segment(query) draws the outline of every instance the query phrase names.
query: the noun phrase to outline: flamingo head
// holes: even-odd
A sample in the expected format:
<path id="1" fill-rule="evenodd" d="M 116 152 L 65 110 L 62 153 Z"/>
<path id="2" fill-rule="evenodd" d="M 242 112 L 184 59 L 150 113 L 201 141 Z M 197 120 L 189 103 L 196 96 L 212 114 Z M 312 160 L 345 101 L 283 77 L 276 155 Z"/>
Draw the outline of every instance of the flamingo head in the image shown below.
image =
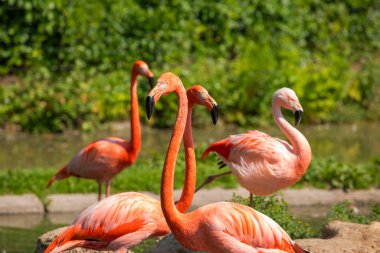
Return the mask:
<path id="1" fill-rule="evenodd" d="M 199 85 L 194 85 L 187 90 L 187 94 L 189 105 L 197 104 L 200 105 L 207 107 L 207 108 L 211 115 L 212 120 L 214 125 L 217 123 L 218 117 L 218 105 L 214 99 L 210 96 L 208 92 L 203 86 Z"/>
<path id="2" fill-rule="evenodd" d="M 300 122 L 302 117 L 303 111 L 303 109 L 296 94 L 292 89 L 284 87 L 280 89 L 275 92 L 272 98 L 272 103 L 284 108 L 293 112 L 295 116 L 295 125 L 299 125 Z"/>
<path id="3" fill-rule="evenodd" d="M 148 79 L 149 85 L 150 85 L 152 89 L 154 85 L 154 74 L 151 72 L 147 63 L 141 60 L 137 60 L 134 64 L 132 70 L 133 72 L 145 77 Z"/>
<path id="4" fill-rule="evenodd" d="M 166 95 L 170 93 L 180 89 L 184 89 L 183 85 L 179 77 L 174 74 L 170 72 L 167 72 L 163 74 L 158 78 L 157 83 L 153 88 L 148 95 L 146 99 L 146 111 L 148 119 L 151 117 L 155 103 L 159 100 L 162 95 Z"/>

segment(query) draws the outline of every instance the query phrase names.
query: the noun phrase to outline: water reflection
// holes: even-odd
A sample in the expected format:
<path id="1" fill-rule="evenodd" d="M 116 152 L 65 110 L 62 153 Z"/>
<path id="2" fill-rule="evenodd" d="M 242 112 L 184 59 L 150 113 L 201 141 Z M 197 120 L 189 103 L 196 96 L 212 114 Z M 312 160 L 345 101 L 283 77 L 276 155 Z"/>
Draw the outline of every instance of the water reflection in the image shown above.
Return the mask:
<path id="1" fill-rule="evenodd" d="M 77 133 L 53 135 L 51 134 L 33 135 L 22 133 L 0 133 L 0 142 L 2 147 L 6 147 L 0 153 L 0 169 L 14 169 L 21 168 L 25 169 L 59 167 L 63 166 L 75 153 L 87 144 L 94 140 L 110 136 L 114 136 L 129 139 L 129 126 L 127 122 L 115 127 L 92 133 Z M 334 125 L 312 126 L 301 126 L 300 129 L 308 139 L 312 147 L 314 157 L 326 157 L 332 155 L 343 161 L 353 162 L 364 161 L 380 155 L 380 133 L 377 124 L 360 124 L 356 125 Z M 145 157 L 156 154 L 161 150 L 161 155 L 166 150 L 171 130 L 165 129 L 156 129 L 148 127 L 143 127 L 143 142 L 142 146 L 141 157 Z M 225 126 L 219 125 L 219 126 L 202 129 L 194 129 L 194 136 L 196 143 L 209 143 L 215 140 L 226 137 L 231 134 L 240 133 L 245 129 L 238 129 L 232 126 Z M 285 138 L 278 129 L 274 128 L 259 128 L 263 131 L 274 136 Z"/>

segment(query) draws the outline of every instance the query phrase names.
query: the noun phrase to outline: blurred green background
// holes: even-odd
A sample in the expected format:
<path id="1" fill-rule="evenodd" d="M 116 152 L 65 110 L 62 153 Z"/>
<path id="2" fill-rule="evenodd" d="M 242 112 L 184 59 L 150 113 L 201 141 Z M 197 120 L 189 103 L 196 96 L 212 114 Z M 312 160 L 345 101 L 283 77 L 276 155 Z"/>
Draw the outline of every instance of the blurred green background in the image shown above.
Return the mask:
<path id="1" fill-rule="evenodd" d="M 284 86 L 291 87 L 296 91 L 305 110 L 304 122 L 314 123 L 376 121 L 380 120 L 380 0 L 350 0 L 334 1 L 308 0 L 256 1 L 236 0 L 218 1 L 196 0 L 192 1 L 128 0 L 99 0 L 83 1 L 61 0 L 1 0 L 0 5 L 0 125 L 4 127 L 18 125 L 23 131 L 36 132 L 61 132 L 67 129 L 92 130 L 102 123 L 129 118 L 129 86 L 131 64 L 137 59 L 146 59 L 156 76 L 165 71 L 171 71 L 179 75 L 187 87 L 195 83 L 204 85 L 221 106 L 222 120 L 244 126 L 272 124 L 270 100 L 274 90 Z M 158 104 L 153 124 L 160 127 L 170 126 L 175 115 L 176 103 L 173 97 Z M 148 88 L 147 82 L 141 78 L 143 88 L 139 90 L 140 102 L 144 101 Z M 208 119 L 206 113 L 196 117 L 197 124 L 202 125 Z"/>

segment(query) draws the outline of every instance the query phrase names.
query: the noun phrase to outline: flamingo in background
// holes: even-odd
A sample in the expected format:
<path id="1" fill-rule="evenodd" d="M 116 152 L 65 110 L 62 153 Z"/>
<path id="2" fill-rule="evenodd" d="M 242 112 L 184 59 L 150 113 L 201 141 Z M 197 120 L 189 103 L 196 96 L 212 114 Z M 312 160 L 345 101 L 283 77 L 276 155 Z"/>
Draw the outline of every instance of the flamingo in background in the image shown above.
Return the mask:
<path id="1" fill-rule="evenodd" d="M 185 130 L 185 121 L 188 110 L 186 92 L 180 79 L 175 75 L 169 72 L 161 75 L 158 80 L 156 86 L 152 89 L 147 98 L 147 115 L 150 119 L 155 104 L 161 96 L 172 92 L 176 93 L 178 100 L 179 108 L 164 165 L 161 186 L 161 204 L 163 213 L 168 224 L 173 234 L 180 243 L 191 250 L 200 251 L 205 251 L 213 253 L 228 252 L 238 253 L 259 252 L 264 253 L 295 252 L 297 253 L 306 252 L 299 247 L 276 222 L 265 215 L 246 206 L 234 203 L 222 202 L 207 205 L 197 209 L 190 213 L 186 214 L 179 212 L 174 203 L 173 195 L 174 171 L 181 140 Z M 196 174 L 196 169 L 194 165 L 191 169 L 190 173 Z"/>
<path id="2" fill-rule="evenodd" d="M 302 133 L 288 123 L 282 114 L 281 107 L 295 112 L 295 126 L 300 123 L 303 110 L 301 105 L 294 91 L 288 88 L 281 88 L 275 92 L 272 98 L 272 113 L 276 123 L 289 140 L 291 144 L 281 139 L 275 138 L 257 130 L 237 135 L 232 135 L 225 139 L 216 142 L 210 145 L 205 151 L 202 156 L 202 160 L 211 152 L 215 152 L 221 160 L 220 167 L 228 166 L 231 170 L 227 172 L 207 177 L 205 182 L 198 187 L 197 191 L 207 184 L 219 177 L 233 173 L 236 176 L 239 183 L 250 192 L 250 205 L 253 206 L 253 201 L 252 194 L 259 195 L 269 195 L 279 190 L 290 186 L 297 182 L 304 174 L 310 163 L 311 159 L 311 149 L 309 143 Z"/>
<path id="3" fill-rule="evenodd" d="M 150 86 L 154 85 L 153 75 L 148 66 L 144 61 L 138 60 L 133 64 L 131 75 L 131 84 L 130 88 L 131 98 L 131 118 L 130 122 L 131 126 L 131 138 L 130 142 L 124 140 L 116 137 L 110 137 L 92 142 L 76 154 L 69 163 L 57 172 L 48 182 L 47 187 L 49 188 L 54 181 L 63 179 L 72 176 L 80 178 L 87 178 L 96 180 L 98 183 L 98 200 L 101 200 L 102 188 L 102 184 L 106 183 L 106 197 L 110 196 L 110 190 L 113 177 L 115 176 L 125 168 L 128 167 L 136 161 L 141 145 L 141 132 L 138 100 L 137 93 L 137 79 L 138 75 L 144 76 L 148 79 Z"/>
<path id="4" fill-rule="evenodd" d="M 128 249 L 136 245 L 146 239 L 155 236 L 161 236 L 171 232 L 162 213 L 160 202 L 144 194 L 133 192 L 127 192 L 114 195 L 90 206 L 80 214 L 78 218 L 50 244 L 45 253 L 52 252 L 56 253 L 77 247 L 82 247 L 100 250 L 117 250 L 117 252 L 128 252 Z M 187 90 L 189 112 L 188 111 L 184 141 L 186 164 L 185 181 L 184 188 L 179 201 L 176 205 L 181 212 L 185 212 L 190 207 L 194 193 L 196 178 L 194 174 L 189 172 L 195 170 L 196 164 L 191 125 L 191 118 L 192 110 L 195 104 L 206 106 L 211 113 L 213 123 L 216 124 L 218 117 L 218 107 L 215 101 L 201 85 L 195 85 Z"/>

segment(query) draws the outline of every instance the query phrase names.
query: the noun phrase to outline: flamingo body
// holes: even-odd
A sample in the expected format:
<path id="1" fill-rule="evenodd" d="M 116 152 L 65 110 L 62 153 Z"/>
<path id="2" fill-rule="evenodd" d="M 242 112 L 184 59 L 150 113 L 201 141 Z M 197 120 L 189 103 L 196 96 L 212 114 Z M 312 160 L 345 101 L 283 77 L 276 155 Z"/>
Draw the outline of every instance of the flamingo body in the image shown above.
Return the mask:
<path id="1" fill-rule="evenodd" d="M 84 148 L 75 156 L 72 159 L 67 166 L 67 171 L 71 174 L 80 177 L 95 179 L 101 182 L 101 183 L 111 179 L 125 167 L 127 167 L 135 161 L 137 157 L 132 155 L 128 150 L 129 143 L 122 139 L 114 137 L 109 137 L 93 142 Z"/>
<path id="2" fill-rule="evenodd" d="M 273 194 L 279 190 L 290 186 L 299 180 L 304 174 L 311 161 L 311 149 L 309 144 L 305 137 L 295 128 L 290 125 L 283 117 L 280 106 L 298 113 L 302 113 L 302 108 L 294 91 L 288 88 L 282 88 L 275 93 L 272 100 L 272 112 L 277 124 L 291 142 L 291 144 L 281 139 L 272 137 L 262 132 L 256 130 L 237 135 L 233 135 L 212 144 L 206 149 L 202 156 L 203 160 L 210 152 L 215 152 L 224 164 L 228 166 L 236 177 L 240 185 L 247 189 L 252 194 L 263 196 Z M 301 116 L 296 120 L 298 124 Z"/>
<path id="3" fill-rule="evenodd" d="M 298 170 L 293 168 L 301 167 L 291 145 L 287 142 L 277 138 L 274 138 L 266 134 L 256 130 L 241 134 L 236 135 L 232 135 L 228 138 L 217 142 L 208 147 L 202 156 L 203 159 L 211 152 L 216 152 L 219 158 L 231 169 L 232 173 L 236 176 L 239 183 L 251 193 L 257 195 L 269 195 L 279 190 L 295 183 L 303 174 Z"/>
<path id="4" fill-rule="evenodd" d="M 210 252 L 300 252 L 304 252 L 287 234 L 277 223 L 267 216 L 246 206 L 239 204 L 227 202 L 218 202 L 201 207 L 189 214 L 185 219 L 192 222 L 187 222 L 187 227 L 190 226 L 186 233 L 179 233 L 172 231 L 177 238 L 186 247 L 193 250 L 200 250 Z"/>
<path id="5" fill-rule="evenodd" d="M 45 252 L 50 252 L 54 253 L 74 248 L 79 246 L 99 250 L 118 250 L 122 248 L 128 249 L 146 239 L 154 236 L 165 235 L 170 231 L 164 219 L 160 206 L 160 202 L 144 194 L 133 192 L 127 192 L 114 195 L 92 205 L 80 214 L 74 222 L 49 245 Z"/>
<path id="6" fill-rule="evenodd" d="M 55 180 L 60 180 L 71 176 L 83 178 L 94 179 L 97 181 L 99 189 L 98 195 L 98 199 L 101 200 L 101 188 L 103 183 L 106 183 L 106 196 L 110 196 L 110 191 L 112 179 L 121 171 L 136 161 L 141 145 L 141 135 L 138 99 L 137 96 L 137 79 L 138 75 L 145 76 L 153 86 L 153 74 L 149 69 L 148 65 L 143 61 L 136 61 L 132 67 L 130 92 L 131 94 L 131 140 L 128 142 L 122 139 L 114 137 L 110 137 L 93 142 L 88 145 L 76 154 L 69 163 L 57 172 L 48 182 L 47 187 L 50 187 Z"/>

